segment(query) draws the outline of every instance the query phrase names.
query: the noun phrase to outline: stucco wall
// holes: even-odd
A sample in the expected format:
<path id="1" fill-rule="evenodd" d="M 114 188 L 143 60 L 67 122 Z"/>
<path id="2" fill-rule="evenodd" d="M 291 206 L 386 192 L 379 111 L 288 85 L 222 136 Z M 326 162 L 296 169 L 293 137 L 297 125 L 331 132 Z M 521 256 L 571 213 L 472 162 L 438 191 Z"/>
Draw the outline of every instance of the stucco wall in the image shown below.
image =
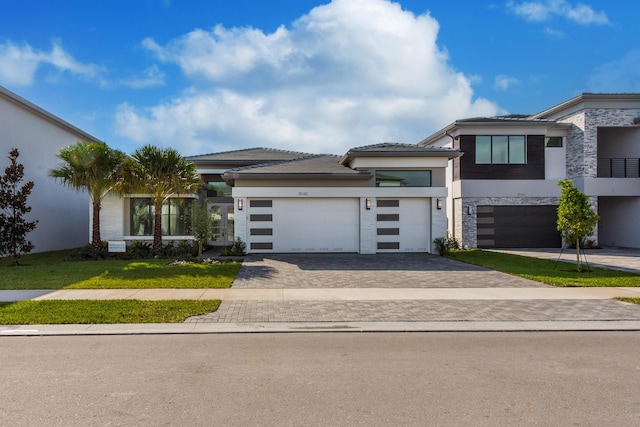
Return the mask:
<path id="1" fill-rule="evenodd" d="M 5 99 L 0 96 L 0 169 L 4 174 L 4 168 L 9 164 L 8 153 L 13 148 L 18 148 L 20 154 L 18 161 L 25 166 L 25 182 L 30 180 L 34 182 L 34 187 L 27 203 L 33 210 L 26 218 L 39 221 L 36 229 L 26 236 L 35 244 L 34 252 L 38 252 L 79 247 L 89 242 L 89 196 L 85 193 L 79 193 L 65 187 L 48 176 L 49 170 L 58 166 L 59 162 L 56 156 L 61 148 L 76 143 L 80 137 L 60 127 Z"/>

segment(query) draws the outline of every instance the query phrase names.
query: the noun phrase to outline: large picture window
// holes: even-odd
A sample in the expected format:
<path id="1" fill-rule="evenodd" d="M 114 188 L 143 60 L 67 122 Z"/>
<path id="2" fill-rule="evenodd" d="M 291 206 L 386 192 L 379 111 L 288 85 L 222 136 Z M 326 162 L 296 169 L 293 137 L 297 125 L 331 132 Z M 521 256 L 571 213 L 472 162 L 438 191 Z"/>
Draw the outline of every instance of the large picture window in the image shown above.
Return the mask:
<path id="1" fill-rule="evenodd" d="M 378 170 L 376 173 L 376 187 L 431 187 L 431 171 L 405 170 L 401 171 L 395 170 Z"/>
<path id="2" fill-rule="evenodd" d="M 476 164 L 526 164 L 526 141 L 525 136 L 488 136 L 480 135 L 476 137 Z"/>
<path id="3" fill-rule="evenodd" d="M 190 215 L 194 199 L 190 198 L 171 198 L 163 203 L 161 216 L 163 236 L 182 236 L 189 235 Z M 130 235 L 135 236 L 152 236 L 154 228 L 155 209 L 151 198 L 130 198 L 130 225 L 131 223 Z"/>

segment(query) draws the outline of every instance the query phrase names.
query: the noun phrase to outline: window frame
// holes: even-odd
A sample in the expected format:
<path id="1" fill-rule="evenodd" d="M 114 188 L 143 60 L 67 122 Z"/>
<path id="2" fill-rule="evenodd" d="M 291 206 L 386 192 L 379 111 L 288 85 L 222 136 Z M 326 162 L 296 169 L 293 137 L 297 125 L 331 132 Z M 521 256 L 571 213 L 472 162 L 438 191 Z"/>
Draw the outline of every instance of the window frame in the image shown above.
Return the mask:
<path id="1" fill-rule="evenodd" d="M 528 143 L 526 135 L 475 135 L 475 158 L 474 160 L 476 165 L 527 165 L 527 154 Z M 522 161 L 516 161 L 516 156 L 521 155 Z M 522 149 L 516 149 L 516 144 L 519 145 L 522 144 Z M 487 147 L 490 151 L 487 153 Z"/>
<path id="2" fill-rule="evenodd" d="M 162 227 L 162 236 L 172 237 L 189 236 L 188 232 L 191 214 L 190 209 L 195 199 L 191 197 L 171 197 L 163 202 L 161 215 Z M 136 237 L 152 237 L 154 232 L 155 216 L 155 207 L 150 197 L 129 197 L 129 236 Z M 135 205 L 138 204 L 143 207 L 142 211 L 134 212 Z M 136 226 L 139 230 L 142 225 L 144 228 L 144 233 L 135 233 Z M 133 217 L 138 214 L 138 219 Z M 142 220 L 144 225 L 140 224 Z"/>
<path id="3" fill-rule="evenodd" d="M 432 170 L 422 169 L 418 170 L 404 169 L 379 169 L 375 171 L 375 187 L 386 187 L 405 188 L 409 188 L 432 187 Z M 379 185 L 383 182 L 385 182 L 382 178 L 379 178 L 379 174 L 381 175 L 386 173 L 391 176 L 394 174 L 400 174 L 395 178 L 402 179 L 409 179 L 412 177 L 403 177 L 402 174 L 407 174 L 416 173 L 425 174 L 427 181 L 426 185 Z M 422 177 L 413 177 L 418 180 L 423 179 Z M 391 180 L 387 179 L 386 181 L 387 183 L 391 183 Z M 399 180 L 396 182 L 401 183 L 401 181 Z"/>

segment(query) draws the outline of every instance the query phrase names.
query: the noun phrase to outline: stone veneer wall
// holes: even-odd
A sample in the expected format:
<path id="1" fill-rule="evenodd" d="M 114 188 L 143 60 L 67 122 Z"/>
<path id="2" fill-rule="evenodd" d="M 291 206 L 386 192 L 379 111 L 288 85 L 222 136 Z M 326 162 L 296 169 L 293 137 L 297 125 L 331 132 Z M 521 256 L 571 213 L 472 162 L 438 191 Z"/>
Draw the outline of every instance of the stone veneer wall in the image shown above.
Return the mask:
<path id="1" fill-rule="evenodd" d="M 459 241 L 462 245 L 463 237 L 463 224 L 462 203 L 462 199 L 458 198 L 453 200 L 453 222 L 452 226 L 453 230 L 453 237 Z"/>
<path id="2" fill-rule="evenodd" d="M 558 122 L 570 123 L 574 125 L 567 138 L 567 177 L 571 179 L 578 178 L 597 177 L 597 139 L 598 127 L 611 126 L 626 126 L 633 125 L 633 119 L 640 116 L 640 109 L 606 109 L 602 108 L 582 110 L 570 116 L 561 118 Z"/>

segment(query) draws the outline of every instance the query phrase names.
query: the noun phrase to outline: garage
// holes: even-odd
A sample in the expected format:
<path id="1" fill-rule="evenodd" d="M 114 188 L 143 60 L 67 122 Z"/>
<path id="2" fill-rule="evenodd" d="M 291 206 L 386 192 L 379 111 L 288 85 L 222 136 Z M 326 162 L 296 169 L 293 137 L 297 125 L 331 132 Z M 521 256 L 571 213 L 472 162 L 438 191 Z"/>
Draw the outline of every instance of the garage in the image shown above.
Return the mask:
<path id="1" fill-rule="evenodd" d="M 557 205 L 541 205 L 539 206 L 477 206 L 477 247 L 482 248 L 554 248 L 561 247 L 561 236 L 557 229 Z"/>
<path id="2" fill-rule="evenodd" d="M 275 198 L 273 199 L 252 199 L 248 200 L 249 240 L 248 245 L 251 252 L 275 252 L 279 253 L 294 252 L 359 252 L 359 199 L 355 198 Z"/>
<path id="3" fill-rule="evenodd" d="M 377 252 L 429 252 L 430 246 L 430 235 L 431 221 L 430 214 L 431 198 L 401 198 L 397 199 L 376 199 L 377 227 Z"/>

